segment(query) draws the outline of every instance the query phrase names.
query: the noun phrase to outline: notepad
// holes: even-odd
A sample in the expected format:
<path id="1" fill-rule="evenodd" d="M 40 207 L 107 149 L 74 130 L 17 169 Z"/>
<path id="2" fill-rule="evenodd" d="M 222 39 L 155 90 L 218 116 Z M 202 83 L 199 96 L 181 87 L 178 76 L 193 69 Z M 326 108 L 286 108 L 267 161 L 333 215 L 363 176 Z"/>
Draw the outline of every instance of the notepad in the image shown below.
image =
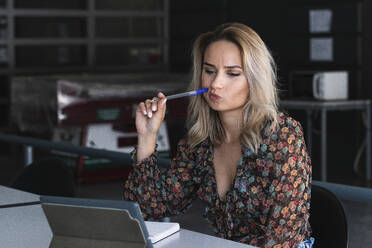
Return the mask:
<path id="1" fill-rule="evenodd" d="M 179 231 L 180 227 L 181 226 L 177 223 L 171 222 L 157 222 L 145 221 L 145 224 L 149 234 L 149 238 L 153 244 L 173 234 L 178 231 Z"/>

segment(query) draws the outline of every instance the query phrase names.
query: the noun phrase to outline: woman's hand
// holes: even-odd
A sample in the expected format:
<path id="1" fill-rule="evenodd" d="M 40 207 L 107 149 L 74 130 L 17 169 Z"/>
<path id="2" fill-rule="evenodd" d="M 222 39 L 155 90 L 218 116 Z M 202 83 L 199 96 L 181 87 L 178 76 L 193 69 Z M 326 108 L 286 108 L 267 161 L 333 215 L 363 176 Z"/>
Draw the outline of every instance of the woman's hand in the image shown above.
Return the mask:
<path id="1" fill-rule="evenodd" d="M 166 104 L 166 99 L 164 94 L 158 93 L 157 97 L 160 99 L 158 102 L 152 102 L 149 98 L 145 102 L 141 102 L 138 107 L 136 113 L 136 127 L 138 135 L 137 162 L 139 162 L 153 153 L 155 149 L 156 141 L 156 136 L 162 122 L 165 116 Z"/>
<path id="2" fill-rule="evenodd" d="M 166 104 L 165 105 L 166 99 L 164 93 L 158 93 L 158 98 L 161 99 L 157 102 L 150 102 L 153 100 L 148 99 L 144 102 L 141 102 L 138 107 L 136 113 L 136 127 L 138 135 L 156 135 L 165 116 Z"/>

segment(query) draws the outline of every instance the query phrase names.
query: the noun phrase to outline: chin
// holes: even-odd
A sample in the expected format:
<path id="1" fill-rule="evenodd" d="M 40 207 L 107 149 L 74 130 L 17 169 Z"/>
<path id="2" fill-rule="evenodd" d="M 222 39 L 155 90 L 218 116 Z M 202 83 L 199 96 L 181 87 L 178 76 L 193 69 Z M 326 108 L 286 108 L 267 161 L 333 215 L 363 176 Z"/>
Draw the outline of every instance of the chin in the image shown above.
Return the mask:
<path id="1" fill-rule="evenodd" d="M 225 110 L 227 109 L 223 109 L 220 105 L 219 107 L 218 104 L 213 104 L 212 102 L 212 104 L 208 102 L 209 107 L 215 111 L 216 111 L 220 112 Z"/>
<path id="2" fill-rule="evenodd" d="M 212 102 L 212 104 L 208 102 L 209 107 L 215 111 L 218 112 L 228 112 L 243 111 L 243 106 L 238 106 L 234 107 L 232 106 L 228 107 L 226 106 L 222 106 L 218 104 L 213 104 Z"/>

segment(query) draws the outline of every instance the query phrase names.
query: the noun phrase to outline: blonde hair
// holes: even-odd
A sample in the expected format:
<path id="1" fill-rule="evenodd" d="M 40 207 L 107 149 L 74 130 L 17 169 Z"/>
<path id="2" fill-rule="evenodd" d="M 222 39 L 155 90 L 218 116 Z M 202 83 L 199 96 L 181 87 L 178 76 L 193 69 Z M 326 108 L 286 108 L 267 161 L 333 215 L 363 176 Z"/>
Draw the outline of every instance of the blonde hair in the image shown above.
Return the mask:
<path id="1" fill-rule="evenodd" d="M 277 80 L 275 63 L 269 51 L 262 40 L 254 30 L 247 26 L 239 23 L 230 23 L 219 26 L 215 31 L 202 34 L 195 40 L 192 53 L 193 63 L 193 73 L 192 80 L 189 87 L 193 90 L 201 88 L 201 79 L 205 49 L 212 43 L 221 40 L 232 42 L 238 46 L 240 50 L 242 59 L 244 73 L 247 79 L 250 92 L 249 97 L 243 108 L 243 125 L 241 131 L 240 139 L 241 143 L 256 152 L 262 142 L 262 132 L 266 125 L 270 124 L 268 129 L 265 130 L 266 134 L 274 131 L 278 124 L 278 100 L 276 84 Z M 192 147 L 209 138 L 213 144 L 220 144 L 224 141 L 225 133 L 217 112 L 210 108 L 201 94 L 190 99 L 188 110 L 188 142 Z"/>

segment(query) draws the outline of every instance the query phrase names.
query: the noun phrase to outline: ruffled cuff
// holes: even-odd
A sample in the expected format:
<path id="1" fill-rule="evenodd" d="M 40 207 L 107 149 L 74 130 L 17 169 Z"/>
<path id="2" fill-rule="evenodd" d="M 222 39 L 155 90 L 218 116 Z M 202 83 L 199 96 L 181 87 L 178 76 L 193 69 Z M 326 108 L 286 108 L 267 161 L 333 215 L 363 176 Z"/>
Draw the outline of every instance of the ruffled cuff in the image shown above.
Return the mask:
<path id="1" fill-rule="evenodd" d="M 156 164 L 158 151 L 157 152 L 158 144 L 156 144 L 154 152 L 152 154 L 141 161 L 139 162 L 137 162 L 137 145 L 130 154 L 132 161 L 133 161 L 132 164 L 133 167 L 140 167 L 144 165 L 147 167 L 152 166 Z"/>

